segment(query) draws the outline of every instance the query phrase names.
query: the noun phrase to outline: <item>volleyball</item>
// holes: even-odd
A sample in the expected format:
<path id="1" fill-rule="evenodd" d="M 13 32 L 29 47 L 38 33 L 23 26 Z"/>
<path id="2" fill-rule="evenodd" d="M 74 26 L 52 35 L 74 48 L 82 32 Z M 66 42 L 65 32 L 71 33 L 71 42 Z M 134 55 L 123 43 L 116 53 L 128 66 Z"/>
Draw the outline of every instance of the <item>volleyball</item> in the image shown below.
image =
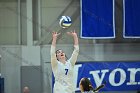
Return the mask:
<path id="1" fill-rule="evenodd" d="M 71 26 L 72 22 L 70 17 L 68 16 L 62 16 L 60 19 L 59 23 L 60 27 L 65 28 L 67 28 Z"/>

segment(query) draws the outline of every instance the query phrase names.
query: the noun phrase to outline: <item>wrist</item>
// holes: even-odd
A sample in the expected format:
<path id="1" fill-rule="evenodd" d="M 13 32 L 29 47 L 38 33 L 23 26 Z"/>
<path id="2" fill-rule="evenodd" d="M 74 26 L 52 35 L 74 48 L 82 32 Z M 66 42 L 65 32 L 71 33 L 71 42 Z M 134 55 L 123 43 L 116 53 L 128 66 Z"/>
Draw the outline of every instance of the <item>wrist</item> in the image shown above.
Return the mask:
<path id="1" fill-rule="evenodd" d="M 77 35 L 73 35 L 74 38 L 77 38 Z"/>
<path id="2" fill-rule="evenodd" d="M 73 35 L 73 38 L 76 39 L 79 37 L 77 35 Z"/>
<path id="3" fill-rule="evenodd" d="M 53 40 L 57 40 L 57 37 L 53 37 Z"/>

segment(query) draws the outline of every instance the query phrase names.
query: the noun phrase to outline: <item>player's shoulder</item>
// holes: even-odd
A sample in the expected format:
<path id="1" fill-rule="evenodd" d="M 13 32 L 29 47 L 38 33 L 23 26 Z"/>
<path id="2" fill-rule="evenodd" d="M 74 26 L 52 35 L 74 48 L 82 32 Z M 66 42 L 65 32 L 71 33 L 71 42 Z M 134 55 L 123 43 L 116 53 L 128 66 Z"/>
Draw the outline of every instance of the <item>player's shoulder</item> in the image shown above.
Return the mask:
<path id="1" fill-rule="evenodd" d="M 67 60 L 66 63 L 71 65 L 71 61 L 69 60 Z"/>
<path id="2" fill-rule="evenodd" d="M 58 66 L 61 66 L 63 64 L 59 61 L 57 61 Z"/>

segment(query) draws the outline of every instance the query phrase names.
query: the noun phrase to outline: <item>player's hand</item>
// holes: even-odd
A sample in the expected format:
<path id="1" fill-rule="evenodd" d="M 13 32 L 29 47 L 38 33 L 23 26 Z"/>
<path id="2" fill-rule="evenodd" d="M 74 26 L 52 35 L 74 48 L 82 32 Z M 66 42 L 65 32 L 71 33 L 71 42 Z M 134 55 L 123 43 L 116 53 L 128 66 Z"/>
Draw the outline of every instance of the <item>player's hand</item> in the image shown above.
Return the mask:
<path id="1" fill-rule="evenodd" d="M 61 33 L 53 32 L 52 34 L 52 38 L 54 39 L 58 39 L 57 38 L 60 34 Z"/>
<path id="2" fill-rule="evenodd" d="M 77 33 L 74 31 L 76 30 L 69 32 L 66 33 L 69 35 L 75 37 L 77 37 Z"/>

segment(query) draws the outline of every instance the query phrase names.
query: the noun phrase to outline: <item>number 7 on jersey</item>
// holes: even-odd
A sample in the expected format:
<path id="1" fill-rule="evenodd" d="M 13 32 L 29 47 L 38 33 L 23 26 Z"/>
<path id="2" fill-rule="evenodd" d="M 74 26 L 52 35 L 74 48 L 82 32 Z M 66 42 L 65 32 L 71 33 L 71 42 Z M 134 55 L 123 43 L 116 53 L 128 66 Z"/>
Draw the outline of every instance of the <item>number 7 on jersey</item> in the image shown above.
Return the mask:
<path id="1" fill-rule="evenodd" d="M 65 69 L 66 73 L 65 71 L 65 75 L 69 74 L 68 73 L 68 69 Z"/>

